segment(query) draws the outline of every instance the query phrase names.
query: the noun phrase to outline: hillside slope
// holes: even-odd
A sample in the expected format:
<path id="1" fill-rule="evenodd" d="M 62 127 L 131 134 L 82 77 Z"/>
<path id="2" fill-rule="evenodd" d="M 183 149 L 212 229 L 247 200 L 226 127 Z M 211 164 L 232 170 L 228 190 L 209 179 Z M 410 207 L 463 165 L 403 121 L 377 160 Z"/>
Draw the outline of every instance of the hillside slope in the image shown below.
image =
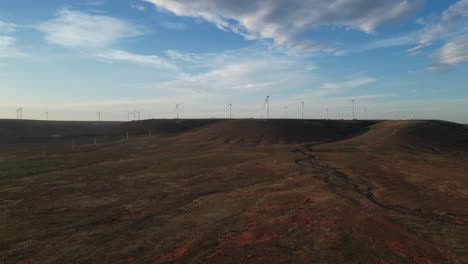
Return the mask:
<path id="1" fill-rule="evenodd" d="M 437 151 L 442 149 L 445 150 L 468 151 L 468 127 L 459 124 L 441 121 L 387 121 L 375 124 L 369 127 L 369 131 L 346 141 L 349 143 L 363 146 L 376 147 L 383 149 L 392 149 L 401 148 L 434 150 Z"/>
<path id="2" fill-rule="evenodd" d="M 100 135 L 116 135 L 112 132 L 116 127 L 120 126 L 123 122 L 72 121 L 51 121 L 29 120 L 0 120 L 0 144 L 9 143 L 28 143 L 46 141 L 68 137 L 82 137 Z"/>
<path id="3" fill-rule="evenodd" d="M 184 142 L 238 143 L 269 144 L 280 143 L 292 143 L 317 142 L 343 139 L 367 131 L 368 127 L 376 123 L 373 121 L 349 121 L 327 120 L 274 120 L 229 120 L 213 124 L 191 132 L 180 135 L 178 139 Z"/>

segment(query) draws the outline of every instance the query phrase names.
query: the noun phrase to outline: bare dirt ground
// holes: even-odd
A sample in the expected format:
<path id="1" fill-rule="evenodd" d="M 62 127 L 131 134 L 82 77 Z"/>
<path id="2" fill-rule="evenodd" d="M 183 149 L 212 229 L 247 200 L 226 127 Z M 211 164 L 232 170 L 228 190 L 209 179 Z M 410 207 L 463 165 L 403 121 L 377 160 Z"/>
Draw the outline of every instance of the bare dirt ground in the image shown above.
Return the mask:
<path id="1" fill-rule="evenodd" d="M 427 122 L 309 122 L 305 133 L 284 129 L 285 124 L 299 130 L 302 125 L 278 122 L 266 123 L 262 121 L 228 121 L 213 124 L 173 137 L 134 137 L 127 141 L 108 142 L 96 145 L 82 145 L 79 151 L 72 152 L 68 145 L 57 143 L 48 147 L 50 154 L 46 159 L 41 158 L 41 145 L 2 145 L 0 149 L 0 263 L 468 263 L 468 158 L 466 129 L 442 123 L 429 123 L 433 133 L 425 134 Z M 433 140 L 436 133 L 451 135 L 449 139 Z"/>

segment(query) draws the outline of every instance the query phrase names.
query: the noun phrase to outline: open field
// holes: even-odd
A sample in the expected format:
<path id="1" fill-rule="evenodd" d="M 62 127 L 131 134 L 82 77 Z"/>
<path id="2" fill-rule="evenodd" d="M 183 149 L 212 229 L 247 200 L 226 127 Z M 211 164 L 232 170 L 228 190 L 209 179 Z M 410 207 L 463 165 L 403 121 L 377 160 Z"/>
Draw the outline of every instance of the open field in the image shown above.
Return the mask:
<path id="1" fill-rule="evenodd" d="M 51 140 L 48 130 L 32 142 L 26 133 L 22 140 L 0 123 L 0 135 L 8 135 L 16 140 L 0 145 L 0 263 L 468 263 L 468 127 L 458 124 L 436 121 L 232 120 L 152 120 L 129 123 L 110 123 L 98 129 L 83 129 L 83 133 L 65 133 L 57 128 L 53 133 L 64 135 L 60 140 Z M 47 140 L 47 158 L 42 158 L 42 140 Z M 96 135 L 105 140 L 94 146 L 91 139 Z M 77 149 L 73 151 L 70 144 L 72 139 L 77 141 Z M 129 141 L 121 139 L 127 130 L 131 135 Z M 151 127 L 154 136 L 146 136 Z"/>

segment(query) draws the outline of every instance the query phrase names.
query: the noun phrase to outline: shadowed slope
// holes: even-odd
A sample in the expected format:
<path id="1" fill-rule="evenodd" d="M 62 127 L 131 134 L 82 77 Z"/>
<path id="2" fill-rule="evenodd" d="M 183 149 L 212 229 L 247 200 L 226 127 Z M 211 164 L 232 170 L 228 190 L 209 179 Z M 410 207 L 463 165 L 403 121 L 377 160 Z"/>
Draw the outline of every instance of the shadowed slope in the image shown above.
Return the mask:
<path id="1" fill-rule="evenodd" d="M 468 151 L 468 127 L 459 124 L 441 121 L 385 121 L 371 126 L 368 132 L 348 140 L 348 142 L 363 146 L 375 147 L 393 149 L 397 148 L 424 149 L 428 149 L 437 151 L 444 150 Z"/>
<path id="2" fill-rule="evenodd" d="M 127 122 L 123 124 L 119 127 L 119 133 L 125 134 L 127 130 L 130 134 L 138 135 L 145 134 L 149 133 L 150 128 L 154 135 L 162 135 L 166 136 L 178 134 L 189 131 L 193 130 L 223 121 L 223 119 L 160 119 L 150 119 L 147 120 Z"/>
<path id="3" fill-rule="evenodd" d="M 343 139 L 367 131 L 369 126 L 376 123 L 375 121 L 347 121 L 325 120 L 231 120 L 210 125 L 201 129 L 180 135 L 178 139 L 184 142 L 204 142 L 227 143 L 248 143 L 261 144 L 284 143 L 297 143 L 326 141 Z"/>
<path id="4" fill-rule="evenodd" d="M 0 120 L 0 144 L 5 143 L 28 143 L 44 141 L 66 137 L 82 137 L 100 135 L 114 135 L 112 131 L 124 122 L 108 122 L 86 121 L 51 121 L 29 120 Z"/>

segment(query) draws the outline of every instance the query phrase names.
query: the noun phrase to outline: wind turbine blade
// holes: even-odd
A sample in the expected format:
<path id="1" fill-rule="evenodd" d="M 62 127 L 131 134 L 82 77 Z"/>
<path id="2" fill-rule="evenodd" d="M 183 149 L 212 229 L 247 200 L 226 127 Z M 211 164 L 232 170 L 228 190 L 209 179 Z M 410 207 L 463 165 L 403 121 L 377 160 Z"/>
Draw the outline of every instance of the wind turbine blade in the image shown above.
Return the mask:
<path id="1" fill-rule="evenodd" d="M 267 96 L 265 101 L 264 104 L 264 108 L 267 103 L 269 99 L 269 96 Z"/>

